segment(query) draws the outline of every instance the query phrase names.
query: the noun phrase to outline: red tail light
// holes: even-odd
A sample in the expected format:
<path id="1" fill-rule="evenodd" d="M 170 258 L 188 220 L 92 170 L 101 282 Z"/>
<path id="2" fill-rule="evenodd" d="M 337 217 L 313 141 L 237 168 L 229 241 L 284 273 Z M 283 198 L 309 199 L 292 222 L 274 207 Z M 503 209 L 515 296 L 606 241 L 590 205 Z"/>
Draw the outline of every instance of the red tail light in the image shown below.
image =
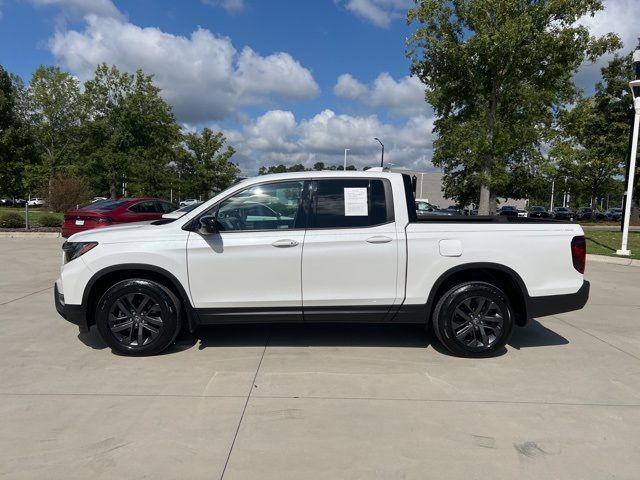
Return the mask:
<path id="1" fill-rule="evenodd" d="M 584 274 L 586 265 L 586 242 L 584 236 L 577 236 L 572 239 L 571 245 L 572 259 L 574 268 L 580 273 Z"/>

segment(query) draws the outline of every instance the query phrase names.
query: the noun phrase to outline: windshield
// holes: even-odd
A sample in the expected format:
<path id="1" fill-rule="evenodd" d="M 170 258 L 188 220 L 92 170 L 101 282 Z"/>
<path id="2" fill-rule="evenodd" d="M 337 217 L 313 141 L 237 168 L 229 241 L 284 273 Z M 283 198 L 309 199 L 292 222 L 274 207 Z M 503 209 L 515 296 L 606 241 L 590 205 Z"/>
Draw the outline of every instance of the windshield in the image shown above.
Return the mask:
<path id="1" fill-rule="evenodd" d="M 568 211 L 568 208 L 564 207 L 558 207 L 557 206 L 556 211 Z"/>
<path id="2" fill-rule="evenodd" d="M 181 208 L 176 211 L 186 213 L 191 211 L 200 206 L 203 202 L 196 201 L 196 202 Z"/>
<path id="3" fill-rule="evenodd" d="M 108 199 L 110 200 L 103 200 L 92 203 L 86 206 L 81 208 L 80 210 L 99 210 L 108 211 L 113 210 L 129 202 L 129 200 L 114 200 Z"/>

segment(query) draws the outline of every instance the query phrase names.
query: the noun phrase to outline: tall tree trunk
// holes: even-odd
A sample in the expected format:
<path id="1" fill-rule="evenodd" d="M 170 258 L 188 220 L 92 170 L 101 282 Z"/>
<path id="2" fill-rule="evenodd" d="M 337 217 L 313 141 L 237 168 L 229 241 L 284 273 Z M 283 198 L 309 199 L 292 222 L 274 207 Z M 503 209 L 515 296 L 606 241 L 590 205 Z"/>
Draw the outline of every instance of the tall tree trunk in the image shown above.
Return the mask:
<path id="1" fill-rule="evenodd" d="M 492 154 L 486 154 L 483 159 L 482 172 L 482 179 L 480 189 L 480 194 L 478 212 L 479 215 L 495 215 L 496 211 L 496 194 L 492 191 L 491 182 L 492 168 L 495 160 Z M 486 141 L 492 150 L 493 145 L 494 131 L 497 106 L 497 88 L 494 80 L 491 94 L 489 100 L 486 119 L 487 123 L 487 130 Z"/>
<path id="2" fill-rule="evenodd" d="M 48 182 L 48 196 L 46 200 L 49 205 L 50 203 L 52 198 L 53 186 L 54 170 L 52 167 L 50 170 Z"/>
<path id="3" fill-rule="evenodd" d="M 481 182 L 480 191 L 478 213 L 480 215 L 490 215 L 490 206 L 491 190 L 489 184 L 483 178 L 489 178 L 491 171 L 491 161 L 490 156 L 487 155 L 483 163 L 483 167 L 482 171 L 483 181 Z"/>
<path id="4" fill-rule="evenodd" d="M 116 177 L 117 175 L 114 171 L 111 176 L 110 187 L 110 195 L 111 199 L 116 199 L 117 197 L 117 182 Z"/>

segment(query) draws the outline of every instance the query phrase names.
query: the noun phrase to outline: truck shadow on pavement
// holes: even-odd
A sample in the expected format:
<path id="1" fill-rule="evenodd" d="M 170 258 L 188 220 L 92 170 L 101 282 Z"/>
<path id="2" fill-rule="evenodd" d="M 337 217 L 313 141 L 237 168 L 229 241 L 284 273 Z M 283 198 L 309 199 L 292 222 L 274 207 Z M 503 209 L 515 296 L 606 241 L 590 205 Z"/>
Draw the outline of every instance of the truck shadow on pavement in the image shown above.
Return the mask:
<path id="1" fill-rule="evenodd" d="M 427 331 L 423 325 L 411 324 L 289 324 L 226 325 L 200 327 L 193 333 L 184 332 L 179 335 L 176 340 L 162 355 L 174 354 L 191 349 L 197 345 L 199 351 L 207 348 L 226 347 L 286 346 L 291 347 L 359 347 L 431 348 L 444 355 L 451 355 L 438 341 L 432 330 Z M 532 320 L 525 328 L 515 327 L 509 346 L 517 350 L 524 348 L 567 345 L 569 341 L 564 337 L 551 330 L 536 320 Z M 95 349 L 103 349 L 107 347 L 93 327 L 90 332 L 77 336 L 86 345 Z M 494 356 L 500 356 L 508 351 L 505 347 Z"/>

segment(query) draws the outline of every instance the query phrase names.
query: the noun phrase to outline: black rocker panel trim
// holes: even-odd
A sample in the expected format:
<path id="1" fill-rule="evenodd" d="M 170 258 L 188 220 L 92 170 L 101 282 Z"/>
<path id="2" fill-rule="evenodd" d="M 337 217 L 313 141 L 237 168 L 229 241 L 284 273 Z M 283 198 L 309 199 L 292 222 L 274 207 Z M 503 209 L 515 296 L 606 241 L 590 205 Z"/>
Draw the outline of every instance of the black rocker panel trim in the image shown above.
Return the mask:
<path id="1" fill-rule="evenodd" d="M 204 325 L 241 323 L 286 323 L 291 322 L 328 323 L 379 323 L 384 322 L 390 310 L 391 305 L 382 305 L 378 306 L 341 306 L 319 307 L 268 307 L 242 308 L 197 308 L 199 324 Z"/>
<path id="2" fill-rule="evenodd" d="M 200 325 L 232 324 L 265 323 L 294 323 L 303 321 L 302 308 L 297 307 L 280 307 L 232 308 L 196 308 Z"/>

